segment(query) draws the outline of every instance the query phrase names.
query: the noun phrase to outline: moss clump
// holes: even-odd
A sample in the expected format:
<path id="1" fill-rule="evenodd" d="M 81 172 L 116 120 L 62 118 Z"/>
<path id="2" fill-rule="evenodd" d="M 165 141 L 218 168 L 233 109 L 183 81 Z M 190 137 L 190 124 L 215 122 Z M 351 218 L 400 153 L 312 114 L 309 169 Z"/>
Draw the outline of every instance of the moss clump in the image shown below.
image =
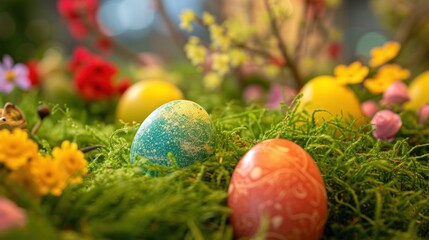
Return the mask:
<path id="1" fill-rule="evenodd" d="M 140 169 L 129 164 L 130 145 L 138 125 L 119 126 L 95 121 L 82 121 L 78 110 L 70 110 L 64 107 L 52 106 L 52 116 L 46 119 L 41 131 L 34 137 L 39 143 L 41 148 L 47 151 L 65 139 L 77 142 L 80 147 L 99 144 L 104 147 L 87 154 L 90 170 L 83 184 L 69 187 L 60 198 L 45 197 L 37 201 L 29 200 L 24 193 L 14 190 L 14 186 L 0 187 L 0 193 L 14 200 L 28 211 L 29 223 L 28 228 L 11 232 L 3 237 L 18 239 L 37 233 L 40 238 L 89 239 L 233 239 L 233 231 L 228 222 L 230 211 L 226 205 L 228 185 L 235 166 L 246 151 L 259 142 L 273 138 L 286 138 L 304 147 L 318 164 L 325 182 L 329 204 L 328 217 L 323 239 L 416 239 L 429 237 L 429 198 L 428 137 L 420 132 L 403 132 L 391 143 L 378 141 L 372 137 L 369 124 L 357 129 L 339 119 L 334 119 L 317 126 L 313 121 L 306 121 L 291 108 L 284 106 L 282 110 L 274 111 L 257 106 L 243 107 L 238 104 L 230 103 L 220 107 L 209 106 L 216 131 L 215 155 L 186 168 L 150 166 L 161 172 L 169 172 L 156 178 L 141 173 Z M 37 119 L 36 115 L 29 113 L 28 120 L 31 126 Z M 413 116 L 403 126 L 415 126 Z M 25 111 L 30 112 L 31 107 L 26 107 Z"/>

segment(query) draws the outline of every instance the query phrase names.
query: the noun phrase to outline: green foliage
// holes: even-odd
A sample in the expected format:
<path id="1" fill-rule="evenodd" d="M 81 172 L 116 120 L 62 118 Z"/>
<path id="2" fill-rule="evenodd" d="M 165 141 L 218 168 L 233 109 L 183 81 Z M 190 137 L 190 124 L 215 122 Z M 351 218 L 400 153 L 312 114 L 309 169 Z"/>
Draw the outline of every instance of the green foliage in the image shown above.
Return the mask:
<path id="1" fill-rule="evenodd" d="M 41 198 L 40 202 L 34 201 L 10 187 L 0 188 L 2 194 L 12 199 L 28 211 L 29 225 L 23 230 L 12 231 L 5 235 L 5 239 L 23 239 L 36 236 L 43 239 L 233 239 L 233 231 L 227 220 L 231 211 L 226 205 L 228 186 L 235 166 L 246 151 L 259 142 L 273 138 L 285 138 L 295 142 L 307 150 L 319 166 L 326 186 L 329 208 L 323 239 L 416 239 L 429 237 L 429 198 L 428 136 L 422 131 L 424 127 L 417 124 L 415 115 L 406 112 L 402 116 L 405 128 L 396 140 L 390 143 L 378 141 L 372 137 L 369 124 L 356 129 L 351 124 L 345 124 L 338 118 L 317 126 L 314 122 L 305 120 L 291 108 L 285 106 L 279 111 L 268 110 L 259 106 L 244 107 L 236 103 L 230 102 L 220 107 L 209 106 L 216 132 L 215 154 L 210 157 L 187 168 L 151 166 L 165 172 L 158 178 L 143 174 L 139 168 L 129 164 L 130 146 L 138 125 L 117 125 L 95 121 L 85 122 L 78 118 L 80 110 L 51 105 L 52 115 L 46 119 L 39 133 L 34 137 L 44 151 L 49 151 L 66 139 L 77 142 L 80 147 L 99 144 L 103 147 L 86 154 L 89 163 L 89 173 L 82 184 L 69 187 L 60 198 L 50 197 Z M 22 105 L 31 126 L 37 121 L 37 116 L 32 112 L 38 103 L 29 97 Z"/>

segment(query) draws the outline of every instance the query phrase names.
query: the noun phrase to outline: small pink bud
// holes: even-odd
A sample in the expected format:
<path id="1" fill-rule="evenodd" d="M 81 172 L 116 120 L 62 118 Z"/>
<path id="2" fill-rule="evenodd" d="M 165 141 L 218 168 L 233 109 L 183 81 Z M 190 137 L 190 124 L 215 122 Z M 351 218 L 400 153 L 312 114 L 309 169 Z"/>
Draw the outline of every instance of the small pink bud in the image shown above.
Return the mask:
<path id="1" fill-rule="evenodd" d="M 263 96 L 263 90 L 261 86 L 257 85 L 251 85 L 247 87 L 246 87 L 243 93 L 243 98 L 247 104 L 248 103 L 257 102 L 261 100 Z"/>
<path id="2" fill-rule="evenodd" d="M 372 117 L 379 109 L 379 105 L 374 101 L 370 100 L 369 101 L 365 101 L 365 102 L 361 104 L 361 108 L 364 115 L 368 117 Z"/>
<path id="3" fill-rule="evenodd" d="M 392 141 L 395 137 L 402 125 L 402 121 L 399 115 L 392 112 L 393 111 L 387 110 L 381 110 L 375 114 L 371 121 L 374 130 L 373 132 L 373 136 L 378 139 Z"/>
<path id="4" fill-rule="evenodd" d="M 425 103 L 427 104 L 424 104 L 418 109 L 417 114 L 419 117 L 419 122 L 420 124 L 424 124 L 426 121 L 429 115 L 429 103 Z"/>
<path id="5" fill-rule="evenodd" d="M 392 83 L 386 90 L 383 95 L 383 99 L 381 100 L 381 104 L 385 105 L 392 104 L 402 104 L 410 100 L 410 97 L 408 91 L 408 87 L 403 82 L 399 81 Z"/>
<path id="6" fill-rule="evenodd" d="M 269 95 L 269 99 L 266 105 L 268 108 L 273 109 L 280 109 L 280 103 L 283 102 L 287 105 L 290 105 L 297 94 L 296 90 L 293 89 L 287 86 L 283 86 L 279 84 L 273 84 L 271 88 Z"/>
<path id="7" fill-rule="evenodd" d="M 4 232 L 12 228 L 17 227 L 23 227 L 26 223 L 26 216 L 25 212 L 21 208 L 17 207 L 15 203 L 5 198 L 1 197 L 0 198 L 0 233 Z"/>

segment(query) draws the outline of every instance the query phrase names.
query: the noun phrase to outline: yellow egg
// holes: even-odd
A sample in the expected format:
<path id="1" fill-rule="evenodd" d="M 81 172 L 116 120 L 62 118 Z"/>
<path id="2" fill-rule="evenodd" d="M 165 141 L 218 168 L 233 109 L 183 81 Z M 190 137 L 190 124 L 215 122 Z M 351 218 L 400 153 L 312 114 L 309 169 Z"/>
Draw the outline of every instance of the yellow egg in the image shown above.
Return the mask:
<path id="1" fill-rule="evenodd" d="M 321 124 L 324 120 L 329 120 L 342 115 L 344 121 L 348 121 L 358 119 L 355 125 L 361 125 L 364 121 L 363 115 L 361 110 L 360 103 L 353 91 L 347 87 L 339 84 L 337 82 L 332 76 L 319 76 L 309 81 L 302 89 L 300 93 L 303 94 L 300 105 L 298 107 L 297 112 L 306 111 L 311 115 L 316 110 L 325 110 L 315 113 L 315 119 L 317 124 Z"/>
<path id="2" fill-rule="evenodd" d="M 182 91 L 172 83 L 161 80 L 146 80 L 138 82 L 133 85 L 123 94 L 118 103 L 116 114 L 117 120 L 121 120 L 128 123 L 135 122 L 142 123 L 149 114 L 162 105 L 173 100 L 179 100 L 184 98 Z"/>
<path id="3" fill-rule="evenodd" d="M 404 105 L 405 109 L 412 110 L 417 110 L 422 105 L 426 103 L 429 103 L 429 93 L 428 95 L 429 87 L 429 71 L 425 71 L 414 79 L 409 86 L 409 89 L 410 101 Z"/>

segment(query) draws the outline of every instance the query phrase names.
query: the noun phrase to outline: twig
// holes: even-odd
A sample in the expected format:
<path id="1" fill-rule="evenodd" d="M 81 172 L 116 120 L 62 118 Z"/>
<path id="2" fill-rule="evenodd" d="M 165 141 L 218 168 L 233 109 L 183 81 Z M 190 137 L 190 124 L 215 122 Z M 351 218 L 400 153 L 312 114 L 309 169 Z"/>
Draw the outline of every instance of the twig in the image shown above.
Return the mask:
<path id="1" fill-rule="evenodd" d="M 302 89 L 303 84 L 302 80 L 295 62 L 290 58 L 287 52 L 286 46 L 283 41 L 278 28 L 277 25 L 277 21 L 274 16 L 268 0 L 264 0 L 265 6 L 267 10 L 269 17 L 272 31 L 274 35 L 277 40 L 277 44 L 280 51 L 283 57 L 286 61 L 287 63 L 284 67 L 288 67 L 292 74 L 295 81 L 295 84 L 298 90 Z"/>
<path id="2" fill-rule="evenodd" d="M 399 26 L 395 36 L 398 41 L 403 44 L 408 41 L 413 29 L 415 28 L 416 23 L 421 22 L 422 18 L 421 17 L 426 15 L 429 10 L 429 5 L 427 1 L 428 0 L 424 0 L 419 2 L 413 6 L 413 8 L 409 11 L 413 14 L 411 14 L 406 17 L 404 17 Z"/>
<path id="3" fill-rule="evenodd" d="M 295 48 L 295 53 L 294 55 L 297 62 L 299 62 L 299 60 L 301 56 L 301 51 L 303 47 L 305 44 L 306 37 L 308 34 L 308 28 L 310 27 L 311 23 L 307 18 L 308 12 L 309 11 L 308 4 L 307 2 L 304 2 L 304 7 L 303 11 L 304 19 L 304 27 L 299 27 L 298 37 L 297 44 Z"/>
<path id="4" fill-rule="evenodd" d="M 184 37 L 182 36 L 173 23 L 167 13 L 162 0 L 154 0 L 155 5 L 156 3 L 156 8 L 160 14 L 163 21 L 166 26 L 169 33 L 173 39 L 180 52 L 184 54 L 183 46 L 185 45 L 186 41 Z"/>
<path id="5" fill-rule="evenodd" d="M 85 26 L 91 30 L 96 34 L 98 38 L 104 38 L 108 39 L 111 46 L 114 51 L 125 58 L 135 62 L 142 65 L 147 65 L 147 63 L 141 58 L 136 54 L 126 47 L 121 44 L 111 37 L 107 35 L 103 32 L 98 24 L 99 23 L 93 23 L 88 19 L 88 15 L 86 13 L 86 9 L 84 8 L 79 11 L 80 17 Z"/>

